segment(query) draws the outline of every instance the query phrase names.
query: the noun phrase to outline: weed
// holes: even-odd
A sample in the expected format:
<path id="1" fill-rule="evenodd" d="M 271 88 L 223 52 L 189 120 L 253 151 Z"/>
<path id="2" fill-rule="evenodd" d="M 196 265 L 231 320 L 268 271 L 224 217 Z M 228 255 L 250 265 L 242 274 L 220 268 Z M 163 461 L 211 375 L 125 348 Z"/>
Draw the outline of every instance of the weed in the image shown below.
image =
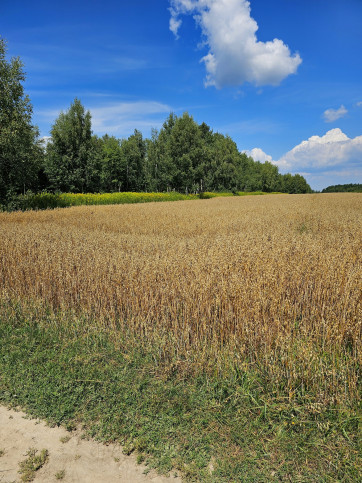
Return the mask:
<path id="1" fill-rule="evenodd" d="M 66 430 L 70 432 L 75 431 L 77 428 L 76 424 L 72 421 L 71 421 L 69 422 L 68 422 L 66 426 Z"/>
<path id="2" fill-rule="evenodd" d="M 21 481 L 28 482 L 32 481 L 35 477 L 35 473 L 47 462 L 49 454 L 47 450 L 43 449 L 38 455 L 38 451 L 34 448 L 30 448 L 25 455 L 29 457 L 23 461 L 19 463 L 19 468 L 20 466 L 19 472 L 21 475 Z"/>
<path id="3" fill-rule="evenodd" d="M 71 436 L 67 435 L 62 437 L 61 436 L 60 440 L 63 444 L 67 443 L 71 438 Z"/>
<path id="4" fill-rule="evenodd" d="M 65 470 L 63 470 L 65 469 L 61 470 L 55 474 L 55 478 L 58 480 L 60 480 L 64 478 L 65 476 Z"/>
<path id="5" fill-rule="evenodd" d="M 297 229 L 298 233 L 302 234 L 306 232 L 308 232 L 309 229 L 308 228 L 306 224 L 304 223 L 303 223 L 299 225 Z"/>
<path id="6" fill-rule="evenodd" d="M 145 456 L 142 454 L 138 454 L 137 457 L 137 463 L 140 464 L 144 462 L 145 460 Z"/>

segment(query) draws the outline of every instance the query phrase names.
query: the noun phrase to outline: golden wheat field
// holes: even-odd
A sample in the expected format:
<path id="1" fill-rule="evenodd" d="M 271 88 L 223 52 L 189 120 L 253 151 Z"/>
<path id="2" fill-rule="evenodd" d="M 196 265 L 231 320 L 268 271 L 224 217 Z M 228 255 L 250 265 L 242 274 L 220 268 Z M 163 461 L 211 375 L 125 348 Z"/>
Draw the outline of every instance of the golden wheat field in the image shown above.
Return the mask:
<path id="1" fill-rule="evenodd" d="M 2 301 L 20 299 L 39 303 L 57 311 L 70 311 L 116 333 L 127 333 L 146 341 L 158 340 L 166 358 L 170 352 L 191 365 L 223 369 L 230 361 L 242 367 L 257 366 L 277 385 L 285 385 L 291 395 L 297 390 L 314 390 L 321 401 L 347 402 L 358 399 L 358 376 L 361 350 L 361 218 L 362 194 L 315 194 L 220 198 L 172 203 L 153 203 L 138 205 L 86 206 L 40 212 L 0 213 L 0 290 Z"/>

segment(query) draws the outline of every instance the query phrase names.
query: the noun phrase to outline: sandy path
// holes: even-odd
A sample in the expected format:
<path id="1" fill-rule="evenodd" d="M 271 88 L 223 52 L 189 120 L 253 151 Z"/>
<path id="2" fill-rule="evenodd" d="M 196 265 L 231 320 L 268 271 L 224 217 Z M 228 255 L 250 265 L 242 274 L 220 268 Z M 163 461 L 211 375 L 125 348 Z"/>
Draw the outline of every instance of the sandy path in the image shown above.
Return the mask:
<path id="1" fill-rule="evenodd" d="M 152 471 L 147 475 L 143 474 L 146 467 L 142 465 L 138 465 L 134 456 L 125 456 L 119 445 L 106 445 L 93 441 L 81 440 L 79 432 L 70 433 L 63 428 L 49 428 L 45 423 L 35 419 L 30 419 L 22 412 L 17 412 L 0 406 L 0 456 L 0 479 L 0 483 L 12 483 L 20 481 L 19 462 L 26 459 L 26 453 L 30 448 L 47 449 L 49 453 L 49 458 L 45 465 L 37 471 L 34 482 L 50 483 L 60 481 L 67 483 L 111 483 L 115 482 L 128 483 L 181 483 L 181 479 L 173 477 L 169 478 L 159 476 Z M 55 475 L 63 470 L 65 471 L 65 476 L 61 479 L 57 479 Z M 69 441 L 61 443 L 61 438 L 70 437 Z"/>

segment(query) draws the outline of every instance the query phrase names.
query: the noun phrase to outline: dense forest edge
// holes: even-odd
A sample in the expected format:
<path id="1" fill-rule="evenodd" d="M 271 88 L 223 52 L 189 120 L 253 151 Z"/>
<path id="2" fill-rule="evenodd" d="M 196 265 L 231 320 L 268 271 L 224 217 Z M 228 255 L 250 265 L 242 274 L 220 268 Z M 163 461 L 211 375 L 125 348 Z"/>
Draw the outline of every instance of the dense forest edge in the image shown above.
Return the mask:
<path id="1" fill-rule="evenodd" d="M 336 185 L 332 185 L 322 190 L 322 193 L 330 193 L 347 192 L 362 193 L 362 184 L 340 184 Z"/>
<path id="2" fill-rule="evenodd" d="M 33 109 L 29 98 L 24 92 L 23 83 L 25 79 L 23 64 L 19 58 L 6 59 L 6 42 L 0 39 L 0 88 L 1 92 L 0 107 L 0 204 L 4 208 L 15 208 L 24 204 L 24 199 L 18 199 L 19 195 L 74 193 L 113 193 L 117 192 L 158 193 L 175 192 L 185 194 L 198 194 L 206 192 L 258 192 L 311 193 L 311 189 L 303 176 L 279 173 L 278 167 L 269 162 L 262 163 L 239 151 L 235 142 L 227 135 L 215 132 L 204 122 L 199 124 L 186 111 L 180 116 L 170 113 L 160 130 L 153 129 L 150 138 L 144 138 L 141 132 L 137 130 L 125 140 L 107 135 L 100 137 L 93 134 L 91 115 L 84 107 L 79 99 L 74 99 L 67 112 L 61 112 L 52 126 L 49 139 L 40 138 L 38 128 L 32 124 Z"/>

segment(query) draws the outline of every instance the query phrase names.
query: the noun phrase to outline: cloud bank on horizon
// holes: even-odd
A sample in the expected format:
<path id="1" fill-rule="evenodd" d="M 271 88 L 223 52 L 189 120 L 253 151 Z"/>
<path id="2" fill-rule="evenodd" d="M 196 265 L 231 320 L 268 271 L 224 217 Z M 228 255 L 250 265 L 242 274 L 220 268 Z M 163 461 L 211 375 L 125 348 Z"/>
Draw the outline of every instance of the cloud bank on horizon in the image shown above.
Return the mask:
<path id="1" fill-rule="evenodd" d="M 256 34 L 259 27 L 257 23 L 251 16 L 250 2 L 246 0 L 170 0 L 170 29 L 178 39 L 182 22 L 181 15 L 192 15 L 195 20 L 201 28 L 209 52 L 201 60 L 205 65 L 207 73 L 204 86 L 214 86 L 218 88 L 229 86 L 241 85 L 246 82 L 259 86 L 268 85 L 277 85 L 288 76 L 295 73 L 302 60 L 298 53 L 292 55 L 288 46 L 280 39 L 264 42 L 258 40 Z"/>
<path id="2" fill-rule="evenodd" d="M 262 162 L 269 161 L 278 166 L 282 172 L 286 172 L 299 173 L 310 176 L 316 180 L 329 176 L 338 174 L 341 178 L 351 179 L 358 179 L 362 177 L 362 135 L 351 139 L 338 128 L 329 130 L 324 136 L 312 136 L 307 140 L 303 141 L 285 154 L 278 160 L 273 160 L 272 157 L 259 148 L 255 148 L 250 151 L 246 151 L 247 154 Z"/>

